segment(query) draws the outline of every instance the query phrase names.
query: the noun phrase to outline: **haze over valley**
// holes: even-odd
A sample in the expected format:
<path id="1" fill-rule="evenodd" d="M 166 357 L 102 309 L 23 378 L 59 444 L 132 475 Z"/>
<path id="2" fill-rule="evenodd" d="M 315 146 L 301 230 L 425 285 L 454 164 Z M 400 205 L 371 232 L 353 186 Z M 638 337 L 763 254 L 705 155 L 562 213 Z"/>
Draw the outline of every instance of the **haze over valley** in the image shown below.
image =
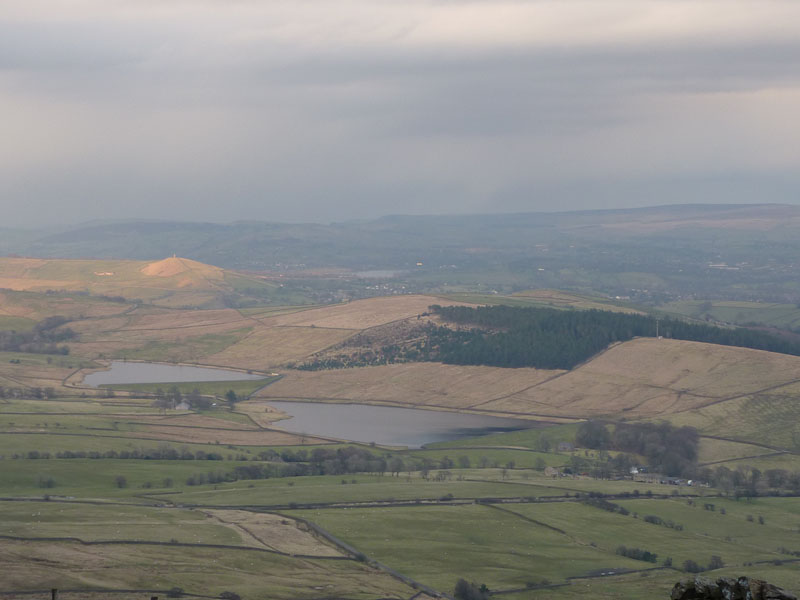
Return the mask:
<path id="1" fill-rule="evenodd" d="M 800 583 L 800 126 L 800 3 L 789 0 L 364 1 L 277 0 L 3 0 L 0 14 L 0 600 L 194 598 L 228 600 L 606 600 L 738 598 L 796 600 Z"/>

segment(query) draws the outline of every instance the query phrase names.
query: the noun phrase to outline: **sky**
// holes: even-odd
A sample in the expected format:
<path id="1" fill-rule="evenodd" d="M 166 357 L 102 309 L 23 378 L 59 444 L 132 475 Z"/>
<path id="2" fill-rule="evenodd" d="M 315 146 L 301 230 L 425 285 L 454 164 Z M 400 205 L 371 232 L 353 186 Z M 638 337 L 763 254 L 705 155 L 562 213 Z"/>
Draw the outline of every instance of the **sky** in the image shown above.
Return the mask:
<path id="1" fill-rule="evenodd" d="M 223 222 L 242 220 L 327 222 L 372 218 L 387 214 L 435 214 L 569 210 L 691 203 L 800 202 L 800 2 L 767 0 L 488 0 L 1 0 L 0 19 L 0 227 L 56 226 L 93 220 L 139 218 Z"/>

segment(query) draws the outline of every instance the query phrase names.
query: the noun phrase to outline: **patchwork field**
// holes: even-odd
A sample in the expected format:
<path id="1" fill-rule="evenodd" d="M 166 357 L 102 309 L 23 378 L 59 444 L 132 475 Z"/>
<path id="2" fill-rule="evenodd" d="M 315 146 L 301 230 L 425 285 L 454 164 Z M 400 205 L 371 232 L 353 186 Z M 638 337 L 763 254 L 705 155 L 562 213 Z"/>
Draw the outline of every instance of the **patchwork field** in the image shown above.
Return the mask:
<path id="1" fill-rule="evenodd" d="M 525 307 L 540 307 L 591 310 L 592 309 L 619 312 L 644 314 L 642 310 L 627 306 L 621 302 L 597 297 L 565 292 L 558 290 L 538 289 L 517 292 L 509 296 L 490 294 L 474 294 L 470 293 L 448 294 L 444 297 L 449 300 L 473 304 L 490 305 L 503 305 Z"/>
<path id="2" fill-rule="evenodd" d="M 710 524 L 707 511 L 700 506 L 688 506 L 685 500 L 642 500 L 628 503 L 641 517 L 623 516 L 578 503 L 544 503 L 504 506 L 415 507 L 387 510 L 378 508 L 298 511 L 291 514 L 313 515 L 313 519 L 334 534 L 359 547 L 382 562 L 397 565 L 420 581 L 429 582 L 443 590 L 451 583 L 454 575 L 485 583 L 493 592 L 531 588 L 521 598 L 552 598 L 550 589 L 535 590 L 542 583 L 564 583 L 568 578 L 607 575 L 629 570 L 643 572 L 662 565 L 668 557 L 678 566 L 686 560 L 707 563 L 711 555 L 721 555 L 724 562 L 740 574 L 748 570 L 744 563 L 765 560 L 781 561 L 786 556 L 778 552 L 775 540 L 794 535 L 782 524 L 797 518 L 788 501 L 778 501 L 762 506 L 740 507 L 733 502 L 721 503 L 731 508 L 727 515 L 713 513 Z M 657 552 L 657 564 L 622 557 L 615 552 L 620 544 Z M 692 530 L 691 534 L 642 521 L 645 514 L 668 515 Z M 667 598 L 676 578 L 674 573 L 660 581 L 647 597 Z M 743 510 L 764 511 L 767 525 L 747 522 Z M 614 598 L 619 596 L 603 593 L 604 583 L 597 582 L 590 586 L 592 597 Z M 723 533 L 728 521 L 741 521 L 742 525 L 733 538 Z M 795 585 L 800 581 L 800 575 L 789 563 L 785 579 Z M 426 537 L 425 531 L 438 531 L 435 538 Z M 429 540 L 421 546 L 418 542 L 420 538 Z M 581 586 L 577 581 L 568 587 Z"/>
<path id="3" fill-rule="evenodd" d="M 664 311 L 697 318 L 702 318 L 707 315 L 716 321 L 740 324 L 756 324 L 784 329 L 795 330 L 800 328 L 800 308 L 795 304 L 788 304 L 761 302 L 729 301 L 687 301 L 673 302 L 662 305 L 660 309 Z"/>
<path id="4" fill-rule="evenodd" d="M 631 559 L 610 556 L 589 546 L 577 543 L 545 526 L 535 524 L 489 506 L 458 506 L 454 507 L 427 507 L 395 508 L 390 513 L 382 509 L 364 509 L 343 511 L 317 510 L 302 513 L 343 539 L 365 550 L 371 556 L 439 589 L 449 589 L 459 576 L 484 583 L 492 590 L 525 588 L 527 582 L 539 583 L 542 579 L 561 580 L 570 575 L 614 568 L 636 569 L 641 566 Z M 437 532 L 435 536 L 428 535 L 432 530 Z"/>
<path id="5" fill-rule="evenodd" d="M 120 600 L 127 600 L 126 590 L 156 591 L 163 596 L 171 587 L 208 598 L 229 590 L 247 599 L 392 598 L 426 600 L 425 585 L 450 594 L 458 577 L 484 584 L 507 599 L 666 597 L 689 559 L 706 566 L 714 554 L 726 564 L 710 573 L 753 574 L 797 590 L 800 514 L 796 497 L 740 499 L 724 496 L 730 489 L 591 478 L 590 464 L 618 453 L 572 447 L 581 421 L 600 417 L 610 423 L 665 420 L 699 429 L 699 467 L 724 466 L 744 478 L 779 469 L 800 471 L 800 357 L 667 339 L 637 339 L 616 345 L 569 372 L 415 363 L 304 372 L 290 367 L 351 338 L 417 319 L 432 304 L 450 300 L 431 296 L 392 296 L 324 306 L 268 306 L 237 310 L 216 305 L 221 292 L 259 284 L 255 279 L 175 258 L 155 263 L 72 261 L 62 270 L 47 261 L 8 260 L 0 266 L 0 277 L 15 284 L 0 294 L 0 328 L 30 331 L 47 316 L 64 315 L 75 334 L 68 355 L 0 352 L 0 562 L 0 599 L 52 587 L 103 590 Z M 267 403 L 274 398 L 376 404 L 513 416 L 543 421 L 539 428 L 440 443 L 412 450 L 342 443 L 281 431 L 282 414 Z M 90 388 L 80 384 L 83 373 L 122 358 L 234 367 L 263 374 L 259 381 L 178 384 L 184 396 L 196 388 L 209 400 L 189 412 L 154 406 L 154 392 L 169 383 Z M 634 310 L 608 301 L 544 290 L 496 300 L 520 305 Z M 616 554 L 620 544 L 658 554 L 655 563 Z M 48 295 L 29 291 L 58 282 L 73 282 Z M 626 511 L 589 504 L 588 497 L 613 503 Z M 460 303 L 482 303 L 484 296 L 458 295 Z M 240 399 L 230 406 L 223 397 L 231 389 Z M 104 298 L 100 294 L 122 295 L 136 302 Z M 206 309 L 182 309 L 193 302 L 206 305 Z"/>
<path id="6" fill-rule="evenodd" d="M 710 435 L 716 435 L 744 441 L 754 441 L 776 447 L 796 450 L 800 449 L 800 384 L 790 383 L 758 394 L 748 395 L 689 411 L 668 416 L 669 421 L 675 424 L 693 426 Z"/>
<path id="7" fill-rule="evenodd" d="M 213 547 L 216 542 L 134 543 L 127 539 L 88 545 L 73 541 L 46 541 L 1 539 L 0 555 L 4 568 L 0 574 L 0 589 L 5 590 L 28 590 L 34 580 L 42 591 L 52 587 L 93 589 L 99 586 L 106 589 L 167 591 L 176 588 L 191 590 L 215 597 L 228 590 L 247 598 L 318 598 L 321 592 L 334 597 L 369 598 L 408 598 L 415 593 L 410 587 L 382 572 L 351 559 L 328 555 L 298 558 L 265 548 L 251 548 L 243 544 L 225 544 L 232 547 Z M 143 533 L 162 529 L 159 519 L 164 511 L 158 511 L 156 518 L 138 524 L 132 532 L 137 539 Z M 228 534 L 234 542 L 238 536 L 228 527 L 217 525 L 217 529 Z M 309 535 L 295 528 L 299 539 Z M 127 514 L 120 510 L 119 518 L 127 518 Z M 318 544 L 327 553 L 327 546 Z M 76 526 L 71 532 L 80 533 Z"/>

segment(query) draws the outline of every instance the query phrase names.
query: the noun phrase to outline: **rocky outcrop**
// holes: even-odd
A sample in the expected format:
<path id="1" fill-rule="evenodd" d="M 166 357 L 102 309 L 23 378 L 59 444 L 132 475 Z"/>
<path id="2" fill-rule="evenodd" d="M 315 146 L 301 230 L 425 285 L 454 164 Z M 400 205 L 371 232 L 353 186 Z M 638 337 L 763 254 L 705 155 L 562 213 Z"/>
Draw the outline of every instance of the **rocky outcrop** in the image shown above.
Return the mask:
<path id="1" fill-rule="evenodd" d="M 746 577 L 732 578 L 719 578 L 715 580 L 699 576 L 692 579 L 683 579 L 674 586 L 671 595 L 671 600 L 798 600 L 797 596 L 764 581 Z"/>

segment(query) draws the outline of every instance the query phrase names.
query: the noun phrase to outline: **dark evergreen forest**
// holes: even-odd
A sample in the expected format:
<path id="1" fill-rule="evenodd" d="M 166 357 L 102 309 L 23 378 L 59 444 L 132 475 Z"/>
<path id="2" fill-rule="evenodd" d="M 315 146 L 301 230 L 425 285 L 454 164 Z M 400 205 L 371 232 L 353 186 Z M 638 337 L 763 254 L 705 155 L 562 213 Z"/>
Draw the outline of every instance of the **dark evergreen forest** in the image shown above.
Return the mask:
<path id="1" fill-rule="evenodd" d="M 464 307 L 435 305 L 430 309 L 445 321 L 460 326 L 456 329 L 442 326 L 429 328 L 426 342 L 418 346 L 417 360 L 435 360 L 451 364 L 509 367 L 533 367 L 551 369 L 570 369 L 616 342 L 626 341 L 636 337 L 656 337 L 656 318 L 651 316 L 595 310 L 578 311 L 500 306 Z M 764 350 L 800 356 L 800 343 L 750 329 L 726 328 L 671 319 L 659 319 L 659 333 L 663 337 Z"/>

